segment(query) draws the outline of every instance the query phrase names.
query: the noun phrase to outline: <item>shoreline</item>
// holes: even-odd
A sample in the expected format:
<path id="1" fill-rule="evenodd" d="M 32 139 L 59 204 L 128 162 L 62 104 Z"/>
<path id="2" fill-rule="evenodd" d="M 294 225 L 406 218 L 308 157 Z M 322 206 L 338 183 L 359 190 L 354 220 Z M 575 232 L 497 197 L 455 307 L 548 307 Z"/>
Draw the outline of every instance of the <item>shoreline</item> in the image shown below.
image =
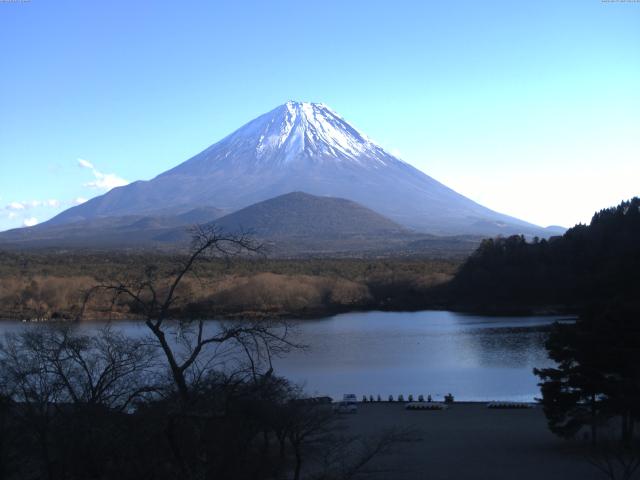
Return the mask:
<path id="1" fill-rule="evenodd" d="M 440 304 L 438 305 L 431 305 L 424 308 L 400 308 L 377 306 L 370 308 L 332 308 L 308 310 L 271 312 L 261 311 L 224 311 L 218 312 L 214 310 L 209 313 L 201 312 L 197 315 L 177 314 L 170 316 L 166 320 L 200 320 L 198 319 L 239 321 L 254 320 L 302 320 L 314 320 L 352 313 L 387 312 L 408 313 L 426 311 L 448 311 L 473 316 L 504 317 L 555 316 L 561 315 L 577 316 L 580 308 L 555 306 L 492 309 L 480 308 L 465 308 L 458 306 Z M 112 316 L 87 316 L 81 319 L 71 318 L 67 314 L 56 317 L 37 319 L 13 318 L 6 316 L 0 316 L 0 322 L 11 321 L 29 323 L 42 323 L 59 321 L 85 323 L 100 321 L 131 321 L 135 320 L 144 321 L 143 317 L 119 314 Z"/>

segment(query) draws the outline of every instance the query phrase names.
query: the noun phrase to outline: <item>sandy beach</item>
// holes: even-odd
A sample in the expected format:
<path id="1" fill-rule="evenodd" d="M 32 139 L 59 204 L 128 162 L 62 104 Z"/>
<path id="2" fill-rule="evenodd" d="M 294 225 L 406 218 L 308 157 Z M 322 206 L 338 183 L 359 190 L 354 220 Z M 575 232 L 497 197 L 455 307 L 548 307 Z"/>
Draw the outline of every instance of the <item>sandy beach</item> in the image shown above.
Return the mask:
<path id="1" fill-rule="evenodd" d="M 425 479 L 436 480 L 452 479 L 535 480 L 597 479 L 604 477 L 586 460 L 586 441 L 566 441 L 555 436 L 547 430 L 546 420 L 540 407 L 520 410 L 488 409 L 484 403 L 458 403 L 443 411 L 409 411 L 401 404 L 377 403 L 359 405 L 358 414 L 344 415 L 349 433 L 370 436 L 392 427 L 415 429 L 417 440 L 399 445 L 396 452 L 380 458 L 371 466 L 375 469 L 385 469 L 385 473 L 372 473 L 366 478 L 409 480 Z"/>

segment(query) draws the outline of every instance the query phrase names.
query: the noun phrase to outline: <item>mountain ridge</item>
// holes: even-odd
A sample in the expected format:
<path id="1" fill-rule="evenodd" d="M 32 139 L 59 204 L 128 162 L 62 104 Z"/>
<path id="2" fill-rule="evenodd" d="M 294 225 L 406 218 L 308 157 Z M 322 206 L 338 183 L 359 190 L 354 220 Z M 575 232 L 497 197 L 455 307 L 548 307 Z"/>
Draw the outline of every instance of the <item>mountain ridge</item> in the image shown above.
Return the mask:
<path id="1" fill-rule="evenodd" d="M 264 246 L 267 254 L 278 257 L 337 256 L 341 257 L 416 255 L 441 256 L 469 254 L 480 242 L 481 237 L 436 237 L 411 231 L 381 215 L 353 201 L 331 197 L 319 197 L 300 192 L 293 192 L 254 204 L 224 216 L 214 218 L 220 211 L 207 209 L 171 217 L 136 216 L 108 217 L 37 229 L 16 229 L 0 235 L 0 247 L 7 249 L 26 248 L 51 250 L 83 247 L 88 250 L 121 249 L 134 250 L 147 249 L 171 252 L 181 252 L 192 242 L 190 228 L 196 223 L 205 227 L 215 227 L 226 233 L 248 233 Z"/>
<path id="2" fill-rule="evenodd" d="M 332 197 L 320 197 L 301 192 L 291 192 L 249 206 L 214 220 L 208 224 L 214 225 L 222 231 L 233 234 L 249 232 L 257 238 L 277 239 L 310 237 L 327 241 L 355 236 L 411 235 L 412 232 L 383 216 L 351 200 Z M 184 230 L 175 229 L 175 238 L 185 238 Z M 169 237 L 164 235 L 165 240 Z"/>
<path id="3" fill-rule="evenodd" d="M 350 199 L 408 228 L 435 235 L 454 235 L 467 234 L 488 236 L 518 234 L 545 236 L 551 235 L 544 228 L 491 210 L 463 196 L 387 152 L 324 104 L 290 101 L 256 118 L 182 163 L 148 181 L 140 181 L 118 188 L 59 214 L 44 224 L 58 225 L 91 218 L 130 215 L 156 216 L 164 213 L 179 214 L 197 207 L 217 207 L 229 212 L 294 191 L 301 191 L 313 195 Z"/>

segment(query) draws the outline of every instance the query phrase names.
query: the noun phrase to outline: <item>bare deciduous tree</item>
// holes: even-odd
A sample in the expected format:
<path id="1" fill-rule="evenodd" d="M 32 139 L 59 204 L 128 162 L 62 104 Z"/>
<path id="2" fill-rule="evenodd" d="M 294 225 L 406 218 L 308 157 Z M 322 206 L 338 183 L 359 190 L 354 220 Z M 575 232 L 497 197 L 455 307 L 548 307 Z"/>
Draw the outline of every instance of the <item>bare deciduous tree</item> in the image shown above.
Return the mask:
<path id="1" fill-rule="evenodd" d="M 37 440 L 40 461 L 47 478 L 55 478 L 54 470 L 55 460 L 51 450 L 56 446 L 53 437 L 56 429 L 60 430 L 60 422 L 56 425 L 56 420 L 67 414 L 73 416 L 82 410 L 94 413 L 101 410 L 117 413 L 127 411 L 132 402 L 156 390 L 152 366 L 155 350 L 140 340 L 129 338 L 107 326 L 90 335 L 82 334 L 75 325 L 65 324 L 29 326 L 19 333 L 7 334 L 0 344 L 0 380 L 4 396 L 17 406 L 11 410 L 13 418 Z"/>
<path id="2" fill-rule="evenodd" d="M 178 290 L 184 278 L 193 273 L 198 261 L 209 255 L 220 256 L 227 259 L 242 253 L 257 254 L 262 250 L 246 233 L 236 234 L 226 234 L 214 226 L 195 226 L 192 232 L 193 236 L 190 252 L 166 278 L 159 278 L 156 269 L 148 267 L 141 278 L 104 282 L 94 287 L 86 293 L 81 315 L 93 293 L 100 291 L 111 292 L 111 306 L 124 299 L 130 302 L 143 315 L 145 324 L 157 341 L 164 355 L 177 391 L 183 403 L 188 403 L 190 395 L 190 379 L 197 378 L 202 369 L 201 355 L 207 346 L 233 345 L 246 355 L 249 369 L 255 377 L 259 363 L 266 363 L 270 369 L 271 356 L 283 352 L 296 345 L 288 339 L 289 329 L 285 322 L 255 321 L 221 322 L 213 326 L 200 319 L 181 320 L 176 329 L 166 323 L 171 317 L 172 309 L 179 299 Z M 176 333 L 176 341 L 172 343 L 168 337 L 172 333 Z M 204 363 L 212 362 L 210 357 Z"/>

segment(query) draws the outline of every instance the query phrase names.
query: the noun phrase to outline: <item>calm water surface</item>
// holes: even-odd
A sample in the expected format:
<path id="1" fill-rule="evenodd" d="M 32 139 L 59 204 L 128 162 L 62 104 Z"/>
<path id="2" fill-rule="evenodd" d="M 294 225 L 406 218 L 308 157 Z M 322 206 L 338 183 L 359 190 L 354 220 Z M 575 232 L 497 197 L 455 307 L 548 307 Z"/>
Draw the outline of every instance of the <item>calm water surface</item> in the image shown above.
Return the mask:
<path id="1" fill-rule="evenodd" d="M 547 358 L 544 343 L 547 334 L 539 328 L 567 317 L 496 317 L 474 316 L 442 311 L 425 311 L 421 312 L 372 312 L 344 314 L 320 320 L 307 321 L 299 327 L 299 339 L 310 346 L 309 352 L 294 352 L 276 363 L 280 373 L 293 380 L 305 383 L 308 392 L 341 397 L 345 391 L 359 395 L 380 395 L 385 399 L 390 395 L 431 395 L 438 399 L 450 391 L 458 400 L 501 400 L 530 401 L 539 395 L 536 378 L 532 373 L 532 368 L 553 365 Z"/>
<path id="2" fill-rule="evenodd" d="M 547 333 L 540 328 L 567 317 L 498 317 L 474 316 L 442 311 L 417 312 L 371 312 L 343 314 L 323 319 L 300 321 L 297 327 L 296 340 L 309 346 L 306 351 L 295 351 L 274 362 L 277 373 L 305 386 L 307 393 L 339 398 L 346 392 L 362 395 L 387 396 L 430 394 L 437 400 L 450 391 L 458 400 L 502 400 L 529 401 L 538 395 L 537 379 L 532 373 L 532 368 L 552 365 L 547 358 L 544 343 Z M 144 325 L 134 322 L 118 322 L 117 326 L 133 336 L 146 334 Z M 23 328 L 24 324 L 0 323 L 0 332 Z"/>

